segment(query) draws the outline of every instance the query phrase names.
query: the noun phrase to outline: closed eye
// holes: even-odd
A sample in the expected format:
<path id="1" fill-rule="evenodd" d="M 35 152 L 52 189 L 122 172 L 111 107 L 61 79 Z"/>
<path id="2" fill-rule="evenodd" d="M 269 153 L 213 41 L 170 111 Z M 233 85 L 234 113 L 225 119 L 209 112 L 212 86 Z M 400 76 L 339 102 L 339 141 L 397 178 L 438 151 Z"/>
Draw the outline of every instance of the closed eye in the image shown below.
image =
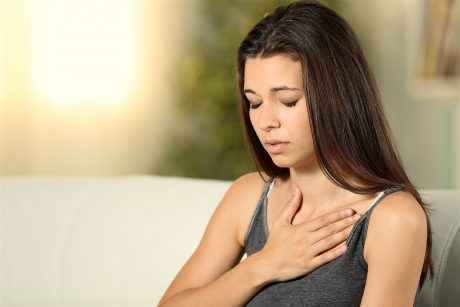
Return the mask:
<path id="1" fill-rule="evenodd" d="M 283 102 L 282 100 L 282 103 L 288 107 L 294 107 L 297 103 L 299 100 L 294 100 L 296 101 L 287 102 Z"/>
<path id="2" fill-rule="evenodd" d="M 262 103 L 250 103 L 250 108 L 253 109 L 257 109 Z"/>

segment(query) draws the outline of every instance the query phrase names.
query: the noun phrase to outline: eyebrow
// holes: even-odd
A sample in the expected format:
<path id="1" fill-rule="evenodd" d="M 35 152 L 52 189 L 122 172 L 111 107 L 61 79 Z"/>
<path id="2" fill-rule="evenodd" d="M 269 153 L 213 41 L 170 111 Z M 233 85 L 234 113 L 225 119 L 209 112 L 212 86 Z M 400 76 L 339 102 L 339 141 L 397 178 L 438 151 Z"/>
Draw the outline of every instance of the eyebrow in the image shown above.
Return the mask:
<path id="1" fill-rule="evenodd" d="M 292 88 L 285 86 L 278 86 L 280 87 L 275 87 L 270 89 L 271 92 L 283 91 L 284 90 L 298 91 L 300 89 L 296 88 Z M 244 93 L 250 93 L 257 94 L 252 89 L 244 89 Z"/>

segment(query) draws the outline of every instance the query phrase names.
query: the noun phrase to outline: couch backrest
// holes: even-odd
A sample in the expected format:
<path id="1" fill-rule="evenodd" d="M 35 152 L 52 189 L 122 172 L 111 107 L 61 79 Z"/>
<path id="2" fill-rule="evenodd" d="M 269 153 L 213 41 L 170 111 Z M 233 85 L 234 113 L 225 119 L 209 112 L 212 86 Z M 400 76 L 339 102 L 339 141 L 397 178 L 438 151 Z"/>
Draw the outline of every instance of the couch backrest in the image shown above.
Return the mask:
<path id="1" fill-rule="evenodd" d="M 0 224 L 1 228 L 0 307 L 48 306 L 77 307 L 89 306 L 120 307 L 130 306 L 150 307 L 156 304 L 175 275 L 196 247 L 215 207 L 231 184 L 225 181 L 151 176 L 127 176 L 127 177 L 15 177 L 0 179 Z"/>
<path id="2" fill-rule="evenodd" d="M 424 200 L 431 204 L 430 220 L 432 224 L 433 246 L 433 257 L 435 273 L 432 280 L 428 280 L 421 290 L 420 306 L 425 307 L 439 307 L 460 306 L 460 234 L 459 230 L 460 226 L 460 190 L 427 190 L 422 192 Z"/>
<path id="3" fill-rule="evenodd" d="M 152 176 L 132 176 L 128 177 L 71 177 L 23 177 L 1 178 L 0 183 L 1 268 L 0 306 L 138 306 L 152 306 L 157 302 L 174 276 L 196 247 L 214 209 L 232 183 L 223 181 Z M 457 306 L 460 301 L 459 280 L 460 243 L 459 239 L 460 191 L 438 191 L 425 191 L 426 199 L 433 204 L 432 218 L 436 275 L 433 282 L 428 281 L 422 290 L 420 306 Z"/>

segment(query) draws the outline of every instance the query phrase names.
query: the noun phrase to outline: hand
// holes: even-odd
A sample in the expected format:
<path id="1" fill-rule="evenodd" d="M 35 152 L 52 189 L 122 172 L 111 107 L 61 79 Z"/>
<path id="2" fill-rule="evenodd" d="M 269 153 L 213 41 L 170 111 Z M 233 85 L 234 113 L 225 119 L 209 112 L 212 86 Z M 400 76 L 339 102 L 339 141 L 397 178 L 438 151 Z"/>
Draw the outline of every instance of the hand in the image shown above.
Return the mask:
<path id="1" fill-rule="evenodd" d="M 299 189 L 296 189 L 295 193 L 288 202 L 283 210 L 274 222 L 266 244 L 260 252 L 261 259 L 265 259 L 266 267 L 269 268 L 268 276 L 270 276 L 271 282 L 288 280 L 305 275 L 322 265 L 341 256 L 346 250 L 346 246 L 345 242 L 348 237 L 355 222 L 359 219 L 360 215 L 355 213 L 353 209 L 346 209 L 326 214 L 309 221 L 295 225 L 291 224 L 293 219 L 299 208 L 301 201 L 301 193 Z"/>

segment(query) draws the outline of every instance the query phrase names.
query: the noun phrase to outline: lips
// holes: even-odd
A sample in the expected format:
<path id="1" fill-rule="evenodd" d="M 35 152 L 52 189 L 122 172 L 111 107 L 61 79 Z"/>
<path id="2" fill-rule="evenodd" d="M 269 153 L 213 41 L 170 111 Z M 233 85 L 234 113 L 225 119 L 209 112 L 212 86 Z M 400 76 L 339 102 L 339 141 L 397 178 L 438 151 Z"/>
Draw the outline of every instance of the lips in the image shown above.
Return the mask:
<path id="1" fill-rule="evenodd" d="M 280 154 L 284 152 L 288 144 L 288 142 L 284 142 L 276 140 L 270 140 L 265 142 L 266 149 L 268 153 L 273 154 Z"/>

